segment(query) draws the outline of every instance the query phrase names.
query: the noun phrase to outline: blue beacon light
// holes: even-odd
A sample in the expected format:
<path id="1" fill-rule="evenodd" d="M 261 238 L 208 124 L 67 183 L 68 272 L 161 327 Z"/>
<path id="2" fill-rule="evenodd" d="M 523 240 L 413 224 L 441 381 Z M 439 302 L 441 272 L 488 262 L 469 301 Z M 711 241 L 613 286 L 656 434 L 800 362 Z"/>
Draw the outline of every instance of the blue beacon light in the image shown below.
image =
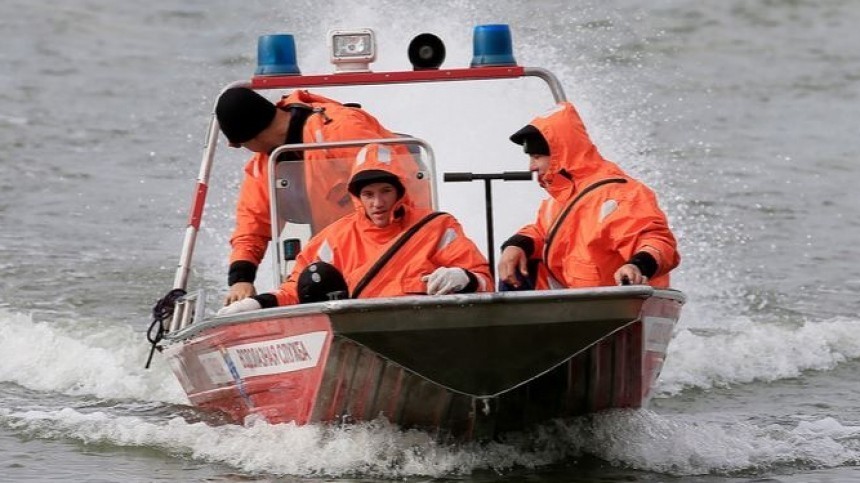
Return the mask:
<path id="1" fill-rule="evenodd" d="M 474 28 L 473 39 L 473 58 L 471 63 L 471 67 L 505 66 L 513 66 L 517 65 L 512 52 L 512 39 L 510 29 L 507 24 L 490 24 L 486 25 L 479 25 Z"/>
<path id="2" fill-rule="evenodd" d="M 297 64 L 295 43 L 293 35 L 287 34 L 274 34 L 258 36 L 258 48 L 257 61 L 258 65 L 254 75 L 300 75 L 301 73 Z"/>

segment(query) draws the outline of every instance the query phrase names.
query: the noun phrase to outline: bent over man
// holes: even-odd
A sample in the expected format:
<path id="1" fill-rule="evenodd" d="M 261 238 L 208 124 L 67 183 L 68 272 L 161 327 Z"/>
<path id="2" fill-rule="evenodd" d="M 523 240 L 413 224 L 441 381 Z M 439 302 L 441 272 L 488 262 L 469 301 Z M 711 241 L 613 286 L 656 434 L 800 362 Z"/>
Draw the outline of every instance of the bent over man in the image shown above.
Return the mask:
<path id="1" fill-rule="evenodd" d="M 274 104 L 251 89 L 237 86 L 223 92 L 216 105 L 216 116 L 222 131 L 232 147 L 244 147 L 255 153 L 246 165 L 236 210 L 236 226 L 230 241 L 232 248 L 228 278 L 230 291 L 225 300 L 225 305 L 256 294 L 254 286 L 257 269 L 265 254 L 271 235 L 270 205 L 268 172 L 269 154 L 282 144 L 314 143 L 352 140 L 390 138 L 396 136 L 386 129 L 372 116 L 362 109 L 345 105 L 331 99 L 302 90 L 295 91 Z M 346 147 L 287 153 L 284 160 L 304 160 L 305 180 L 314 225 L 324 226 L 352 210 L 345 184 L 349 175 L 349 164 L 330 160 L 354 159 L 359 147 Z M 328 210 L 315 210 L 314 206 L 327 206 Z"/>
<path id="2" fill-rule="evenodd" d="M 503 244 L 498 269 L 502 289 L 592 287 L 630 283 L 669 287 L 669 272 L 679 264 L 680 259 L 673 234 L 653 192 L 645 185 L 629 176 L 613 163 L 604 159 L 590 140 L 583 123 L 572 104 L 564 102 L 513 134 L 510 139 L 523 147 L 530 158 L 530 171 L 537 171 L 537 182 L 550 194 L 540 205 L 535 222 L 521 229 Z"/>
<path id="3" fill-rule="evenodd" d="M 487 261 L 452 215 L 417 207 L 411 202 L 400 157 L 394 156 L 389 146 L 371 144 L 359 151 L 347 189 L 353 200 L 354 211 L 328 226 L 312 238 L 298 256 L 292 274 L 275 292 L 245 299 L 220 310 L 222 315 L 269 307 L 324 300 L 345 295 L 354 298 L 364 298 L 419 294 L 465 293 L 492 290 L 493 284 Z"/>

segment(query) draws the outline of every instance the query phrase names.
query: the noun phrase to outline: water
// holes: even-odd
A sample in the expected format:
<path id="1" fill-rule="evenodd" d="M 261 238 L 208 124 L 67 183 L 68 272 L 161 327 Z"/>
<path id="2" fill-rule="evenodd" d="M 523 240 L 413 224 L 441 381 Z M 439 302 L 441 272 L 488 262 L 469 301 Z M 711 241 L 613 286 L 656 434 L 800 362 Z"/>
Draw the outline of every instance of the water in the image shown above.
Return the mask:
<path id="1" fill-rule="evenodd" d="M 0 386 L 0 481 L 139 481 L 350 480 L 564 481 L 827 482 L 860 481 L 860 271 L 860 193 L 858 98 L 860 94 L 860 5 L 849 0 L 821 2 L 790 0 L 687 2 L 681 0 L 592 2 L 573 5 L 563 1 L 327 2 L 224 1 L 46 2 L 7 0 L 0 4 Z M 455 446 L 434 443 L 424 433 L 398 430 L 381 421 L 350 427 L 234 426 L 192 409 L 164 363 L 145 371 L 143 336 L 151 304 L 171 286 L 214 95 L 228 82 L 247 77 L 253 69 L 256 35 L 286 31 L 296 34 L 301 69 L 306 73 L 329 72 L 323 39 L 328 28 L 369 25 L 380 34 L 378 70 L 406 69 L 405 46 L 416 33 L 435 32 L 448 44 L 447 67 L 468 65 L 472 24 L 510 22 L 520 64 L 547 67 L 558 74 L 603 153 L 655 188 L 680 240 L 683 260 L 673 282 L 690 296 L 652 405 L 647 410 L 610 412 L 545 426 L 532 433 L 492 444 Z M 523 169 L 525 158 L 503 139 L 536 113 L 531 84 L 490 92 L 459 85 L 413 95 L 367 88 L 330 95 L 363 103 L 388 124 L 430 140 L 452 169 L 479 170 L 471 153 L 481 152 L 482 170 Z M 233 151 L 216 168 L 192 279 L 217 290 L 225 278 L 226 240 L 243 154 Z M 496 241 L 530 218 L 539 190 L 520 186 L 525 195 L 497 189 Z M 481 190 L 479 186 L 443 191 L 443 208 L 455 212 L 483 247 Z M 471 134 L 465 115 L 478 102 L 490 135 Z M 417 110 L 432 95 L 438 111 Z"/>

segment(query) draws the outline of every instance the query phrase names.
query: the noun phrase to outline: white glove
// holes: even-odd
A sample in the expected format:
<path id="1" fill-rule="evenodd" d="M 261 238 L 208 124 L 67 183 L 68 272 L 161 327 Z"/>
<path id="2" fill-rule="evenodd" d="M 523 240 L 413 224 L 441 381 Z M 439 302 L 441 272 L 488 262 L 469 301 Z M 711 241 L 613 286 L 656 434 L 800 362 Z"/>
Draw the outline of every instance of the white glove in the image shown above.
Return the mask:
<path id="1" fill-rule="evenodd" d="M 438 295 L 447 294 L 461 290 L 467 286 L 469 282 L 469 278 L 465 270 L 461 268 L 451 267 L 440 267 L 428 276 L 421 277 L 427 284 L 427 293 L 430 295 Z"/>
<path id="2" fill-rule="evenodd" d="M 231 315 L 254 310 L 258 310 L 262 308 L 259 302 L 253 298 L 244 298 L 220 309 L 216 314 L 216 316 L 222 316 Z"/>

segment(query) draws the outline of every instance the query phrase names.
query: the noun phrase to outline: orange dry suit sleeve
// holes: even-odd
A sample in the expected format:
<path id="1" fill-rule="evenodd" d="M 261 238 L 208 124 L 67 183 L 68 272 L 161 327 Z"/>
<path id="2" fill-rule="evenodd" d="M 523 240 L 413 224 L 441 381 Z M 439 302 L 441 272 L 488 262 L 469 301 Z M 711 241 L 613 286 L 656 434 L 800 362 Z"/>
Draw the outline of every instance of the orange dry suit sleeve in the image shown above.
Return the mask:
<path id="1" fill-rule="evenodd" d="M 680 259 L 675 238 L 668 225 L 667 218 L 660 208 L 656 198 L 652 191 L 639 183 L 634 183 L 631 188 L 616 196 L 613 212 L 606 214 L 600 225 L 600 233 L 595 242 L 605 247 L 607 252 L 618 254 L 615 258 L 607 257 L 605 262 L 616 269 L 642 252 L 651 256 L 657 267 L 647 267 L 654 271 L 648 275 L 652 286 L 669 287 L 669 272 L 679 264 Z M 595 208 L 595 212 L 600 213 L 599 209 Z"/>
<path id="2" fill-rule="evenodd" d="M 265 254 L 271 235 L 271 227 L 268 185 L 268 156 L 264 154 L 256 154 L 247 163 L 244 170 L 244 178 L 242 182 L 236 208 L 236 225 L 230 240 L 232 250 L 230 258 L 231 268 L 229 278 L 229 285 L 238 282 L 253 282 L 255 278 L 256 268 L 261 262 Z"/>

